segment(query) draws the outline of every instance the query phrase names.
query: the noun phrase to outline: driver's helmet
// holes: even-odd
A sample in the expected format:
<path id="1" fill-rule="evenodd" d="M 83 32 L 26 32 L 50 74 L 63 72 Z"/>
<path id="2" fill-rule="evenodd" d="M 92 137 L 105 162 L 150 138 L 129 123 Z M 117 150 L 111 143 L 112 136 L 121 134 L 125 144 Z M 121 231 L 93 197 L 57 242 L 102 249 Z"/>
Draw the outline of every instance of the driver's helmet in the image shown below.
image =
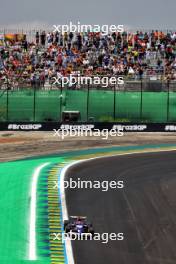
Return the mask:
<path id="1" fill-rule="evenodd" d="M 81 219 L 82 218 L 78 217 L 76 222 L 78 223 L 76 224 L 80 224 L 81 223 Z"/>

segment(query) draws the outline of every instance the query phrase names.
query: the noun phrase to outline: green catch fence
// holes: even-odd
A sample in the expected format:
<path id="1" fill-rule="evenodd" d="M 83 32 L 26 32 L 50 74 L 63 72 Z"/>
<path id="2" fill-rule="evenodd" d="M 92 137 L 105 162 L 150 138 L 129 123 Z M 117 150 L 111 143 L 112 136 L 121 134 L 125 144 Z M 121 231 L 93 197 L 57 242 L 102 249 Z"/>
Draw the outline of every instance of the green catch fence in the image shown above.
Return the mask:
<path id="1" fill-rule="evenodd" d="M 133 91 L 129 89 L 83 89 L 79 90 L 63 89 L 52 89 L 48 90 L 44 89 L 33 89 L 33 88 L 14 90 L 0 90 L 0 121 L 26 122 L 61 121 L 63 111 L 80 111 L 80 121 L 88 121 L 103 122 L 113 121 L 126 122 L 130 121 L 135 122 L 176 122 L 176 98 L 175 83 L 171 90 L 171 88 L 164 86 L 164 88 L 159 90 L 153 91 L 144 88 L 135 90 Z"/>

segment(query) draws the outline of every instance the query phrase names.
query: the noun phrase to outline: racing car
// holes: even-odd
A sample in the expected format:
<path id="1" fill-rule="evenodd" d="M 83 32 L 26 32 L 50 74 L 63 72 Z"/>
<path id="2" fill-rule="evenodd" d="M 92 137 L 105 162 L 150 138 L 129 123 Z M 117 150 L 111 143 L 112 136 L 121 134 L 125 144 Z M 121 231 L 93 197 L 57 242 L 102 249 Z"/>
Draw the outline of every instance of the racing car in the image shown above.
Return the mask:
<path id="1" fill-rule="evenodd" d="M 87 217 L 81 216 L 70 216 L 69 219 L 64 221 L 64 229 L 65 233 L 72 233 L 77 234 L 79 235 L 84 234 L 92 236 L 94 235 L 94 230 L 92 224 L 87 221 Z"/>

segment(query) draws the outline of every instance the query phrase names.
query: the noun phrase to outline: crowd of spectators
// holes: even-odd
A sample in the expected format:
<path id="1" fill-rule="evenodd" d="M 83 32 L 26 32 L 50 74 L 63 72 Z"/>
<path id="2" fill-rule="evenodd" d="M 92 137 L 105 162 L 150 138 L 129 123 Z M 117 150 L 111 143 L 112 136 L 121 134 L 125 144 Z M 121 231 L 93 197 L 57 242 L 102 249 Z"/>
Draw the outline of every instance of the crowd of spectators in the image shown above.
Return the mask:
<path id="1" fill-rule="evenodd" d="M 114 33 L 106 35 L 99 33 L 95 33 L 91 32 L 87 33 L 57 33 L 37 32 L 34 41 L 25 40 L 14 43 L 7 41 L 0 47 L 0 80 L 12 80 L 17 87 L 19 83 L 27 83 L 33 85 L 45 86 L 47 82 L 51 84 L 53 77 L 68 76 L 73 73 L 79 73 L 84 76 L 100 75 L 101 76 L 117 76 L 121 75 L 136 79 L 146 78 L 148 76 L 154 76 L 159 79 L 163 79 L 176 80 L 176 32 L 169 32 L 165 33 L 157 30 L 149 32 L 137 32 L 132 34 L 126 32 L 120 33 Z"/>

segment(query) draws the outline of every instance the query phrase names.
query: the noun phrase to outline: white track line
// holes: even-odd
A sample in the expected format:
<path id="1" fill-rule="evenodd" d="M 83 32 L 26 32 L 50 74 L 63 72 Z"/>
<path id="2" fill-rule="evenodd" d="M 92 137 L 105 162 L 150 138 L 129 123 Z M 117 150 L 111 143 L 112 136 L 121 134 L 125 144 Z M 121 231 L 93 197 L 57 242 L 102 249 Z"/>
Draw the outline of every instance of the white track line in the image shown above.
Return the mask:
<path id="1" fill-rule="evenodd" d="M 82 161 L 77 161 L 73 162 L 64 167 L 61 171 L 60 178 L 60 193 L 61 201 L 62 213 L 63 223 L 64 221 L 69 219 L 67 207 L 66 203 L 65 194 L 64 181 L 66 173 L 67 170 L 71 167 L 81 162 Z M 72 249 L 71 240 L 67 239 L 65 242 L 66 251 L 67 259 L 68 264 L 74 264 L 73 250 Z"/>
<path id="2" fill-rule="evenodd" d="M 30 214 L 29 231 L 29 260 L 36 260 L 37 256 L 36 255 L 36 198 L 37 186 L 38 178 L 42 169 L 48 165 L 50 163 L 45 163 L 36 168 L 36 169 L 34 172 L 32 182 L 31 193 L 30 210 Z"/>
<path id="3" fill-rule="evenodd" d="M 108 155 L 90 158 L 72 162 L 63 168 L 60 175 L 60 194 L 61 198 L 62 214 L 63 221 L 69 219 L 67 207 L 66 203 L 65 194 L 64 181 L 67 170 L 71 168 L 71 167 L 80 163 L 92 160 L 104 158 L 107 158 L 115 156 L 121 156 L 126 155 L 152 153 L 165 152 L 176 151 L 176 149 L 156 149 L 152 150 L 148 149 L 149 150 L 143 151 L 127 152 L 123 153 L 119 153 Z M 65 241 L 66 252 L 67 256 L 68 264 L 75 264 L 74 260 L 72 247 L 71 242 L 69 239 Z"/>

